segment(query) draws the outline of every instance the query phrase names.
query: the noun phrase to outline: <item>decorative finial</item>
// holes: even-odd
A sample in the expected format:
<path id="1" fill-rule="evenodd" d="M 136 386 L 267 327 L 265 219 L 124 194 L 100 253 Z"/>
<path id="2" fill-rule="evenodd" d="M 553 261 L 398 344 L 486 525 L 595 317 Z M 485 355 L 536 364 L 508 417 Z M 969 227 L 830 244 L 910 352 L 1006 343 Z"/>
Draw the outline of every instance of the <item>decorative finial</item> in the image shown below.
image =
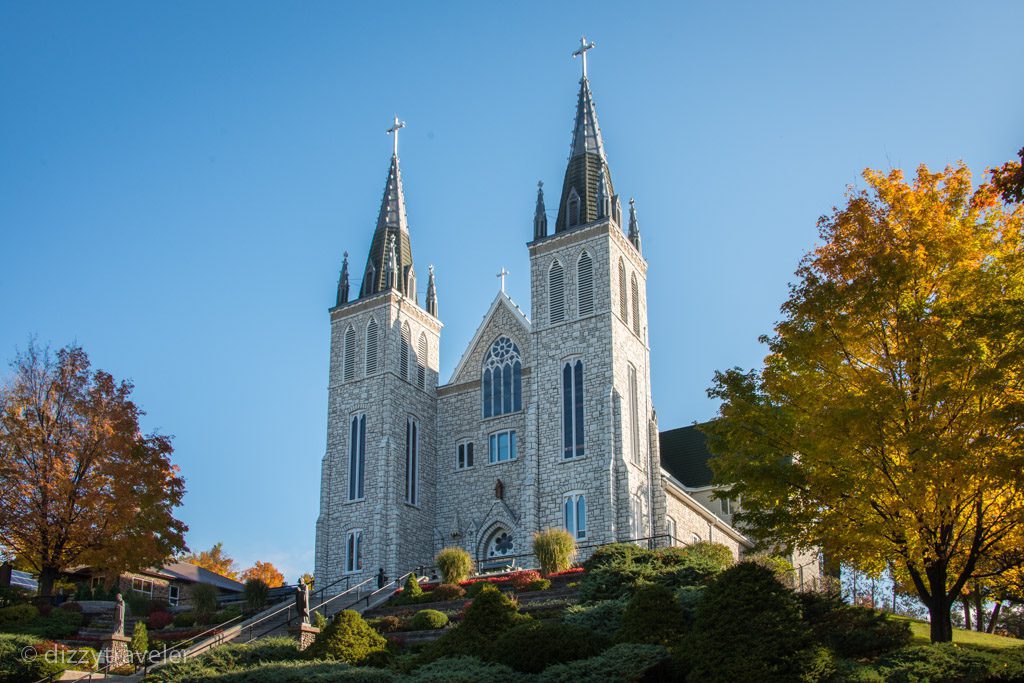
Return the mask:
<path id="1" fill-rule="evenodd" d="M 386 133 L 393 136 L 393 154 L 396 158 L 398 155 L 398 131 L 406 126 L 406 122 L 400 121 L 396 114 L 393 121 L 393 125 L 387 129 Z"/>
<path id="2" fill-rule="evenodd" d="M 339 280 L 336 305 L 341 305 L 348 302 L 349 290 L 348 251 L 344 251 L 343 263 Z"/>
<path id="3" fill-rule="evenodd" d="M 596 44 L 592 42 L 588 43 L 586 37 L 582 36 L 580 40 L 580 48 L 572 53 L 573 58 L 578 57 L 576 56 L 582 57 L 582 75 L 583 79 L 587 79 L 587 57 L 586 52 L 596 47 Z"/>
<path id="4" fill-rule="evenodd" d="M 501 283 L 501 292 L 504 293 L 505 291 L 505 278 L 511 273 L 503 267 L 496 276 L 500 279 Z"/>
<path id="5" fill-rule="evenodd" d="M 427 312 L 436 318 L 438 317 L 437 298 L 434 268 L 433 263 L 428 266 L 429 276 L 425 302 Z"/>
<path id="6" fill-rule="evenodd" d="M 543 189 L 543 181 L 539 180 L 537 184 L 537 197 L 535 211 L 534 226 L 535 230 L 534 235 L 534 239 L 540 239 L 547 236 L 547 220 Z"/>
<path id="7" fill-rule="evenodd" d="M 634 198 L 631 197 L 629 202 L 630 206 L 629 228 L 628 237 L 629 241 L 633 244 L 637 251 L 642 253 L 641 239 L 636 211 Z"/>

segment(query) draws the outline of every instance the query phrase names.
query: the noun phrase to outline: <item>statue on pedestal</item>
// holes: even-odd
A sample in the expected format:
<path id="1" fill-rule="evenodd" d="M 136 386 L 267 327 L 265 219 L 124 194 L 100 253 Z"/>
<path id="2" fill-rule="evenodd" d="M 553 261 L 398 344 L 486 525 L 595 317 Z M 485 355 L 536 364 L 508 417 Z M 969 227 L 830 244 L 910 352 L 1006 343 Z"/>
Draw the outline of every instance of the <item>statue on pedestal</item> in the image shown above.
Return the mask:
<path id="1" fill-rule="evenodd" d="M 309 591 L 309 587 L 304 581 L 300 581 L 296 587 L 295 596 L 295 606 L 301 624 L 310 624 Z"/>
<path id="2" fill-rule="evenodd" d="M 116 601 L 113 629 L 113 634 L 123 636 L 125 627 L 126 617 L 126 606 L 122 596 L 119 592 L 116 596 Z"/>

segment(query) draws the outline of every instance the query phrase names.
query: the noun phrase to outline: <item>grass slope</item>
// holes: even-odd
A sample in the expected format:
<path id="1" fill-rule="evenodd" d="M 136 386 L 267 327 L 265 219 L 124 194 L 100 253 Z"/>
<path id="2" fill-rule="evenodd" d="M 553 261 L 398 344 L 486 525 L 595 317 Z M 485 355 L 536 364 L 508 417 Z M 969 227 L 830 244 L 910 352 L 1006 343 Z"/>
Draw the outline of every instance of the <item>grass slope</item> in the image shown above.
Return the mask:
<path id="1" fill-rule="evenodd" d="M 1024 646 L 1024 640 L 985 633 L 953 628 L 953 643 L 975 645 L 993 648 L 1011 648 Z M 930 626 L 927 622 L 910 619 L 903 617 L 892 616 L 893 619 L 901 619 L 909 622 L 913 635 L 912 645 L 926 645 L 930 643 Z"/>

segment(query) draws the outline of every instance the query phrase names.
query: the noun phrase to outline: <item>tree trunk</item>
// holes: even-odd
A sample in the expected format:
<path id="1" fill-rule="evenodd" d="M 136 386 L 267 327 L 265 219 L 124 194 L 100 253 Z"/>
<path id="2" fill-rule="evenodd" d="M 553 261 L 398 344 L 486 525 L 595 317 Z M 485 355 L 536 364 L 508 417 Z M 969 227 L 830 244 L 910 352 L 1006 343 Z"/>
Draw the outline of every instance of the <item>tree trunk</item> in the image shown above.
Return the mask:
<path id="1" fill-rule="evenodd" d="M 994 633 L 995 629 L 1001 610 L 1001 600 L 997 600 L 993 608 L 986 631 L 988 633 Z"/>
<path id="2" fill-rule="evenodd" d="M 981 632 L 985 630 L 984 623 L 984 613 L 982 593 L 980 587 L 976 583 L 973 597 L 975 608 L 975 626 L 977 631 Z"/>
<path id="3" fill-rule="evenodd" d="M 952 602 L 947 595 L 941 593 L 933 596 L 928 605 L 930 622 L 930 639 L 932 643 L 947 642 L 952 642 L 952 627 L 951 614 Z"/>
<path id="4" fill-rule="evenodd" d="M 972 624 L 970 606 L 969 598 L 965 594 L 961 599 L 965 624 L 965 630 L 971 630 Z"/>
<path id="5" fill-rule="evenodd" d="M 41 570 L 38 577 L 38 596 L 50 598 L 53 593 L 53 586 L 59 576 L 59 568 L 52 566 L 44 565 Z"/>

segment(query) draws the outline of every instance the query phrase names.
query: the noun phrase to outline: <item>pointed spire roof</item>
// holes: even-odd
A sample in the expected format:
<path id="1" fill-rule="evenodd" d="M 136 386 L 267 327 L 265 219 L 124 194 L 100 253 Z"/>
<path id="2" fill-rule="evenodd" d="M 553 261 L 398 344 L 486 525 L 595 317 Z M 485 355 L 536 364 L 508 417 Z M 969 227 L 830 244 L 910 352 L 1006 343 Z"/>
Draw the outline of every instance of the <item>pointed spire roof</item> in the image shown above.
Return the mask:
<path id="1" fill-rule="evenodd" d="M 366 296 L 382 290 L 387 286 L 388 242 L 394 237 L 396 256 L 396 275 L 394 279 L 394 288 L 406 294 L 409 273 L 413 267 L 411 245 L 401 173 L 397 154 L 393 154 L 391 160 L 375 231 L 373 237 L 363 277 L 361 296 Z"/>
<path id="2" fill-rule="evenodd" d="M 637 251 L 642 253 L 641 239 L 634 199 L 630 198 L 629 205 L 630 203 L 628 238 L 629 240 L 637 250 Z"/>
<path id="3" fill-rule="evenodd" d="M 597 220 L 600 216 L 598 194 L 609 200 L 615 195 L 614 188 L 606 158 L 595 106 L 586 73 L 586 52 L 594 47 L 593 43 L 587 44 L 584 38 L 581 48 L 573 55 L 584 57 L 584 72 L 580 82 L 574 127 L 569 157 L 562 190 L 555 227 L 557 233 Z M 605 187 L 599 189 L 603 174 Z"/>
<path id="4" fill-rule="evenodd" d="M 337 296 L 336 305 L 341 305 L 348 302 L 349 292 L 349 281 L 348 252 L 344 251 L 343 263 L 340 275 Z"/>
<path id="5" fill-rule="evenodd" d="M 538 181 L 537 186 L 538 187 L 534 221 L 534 239 L 540 239 L 547 236 L 547 220 L 543 188 L 543 181 Z"/>

